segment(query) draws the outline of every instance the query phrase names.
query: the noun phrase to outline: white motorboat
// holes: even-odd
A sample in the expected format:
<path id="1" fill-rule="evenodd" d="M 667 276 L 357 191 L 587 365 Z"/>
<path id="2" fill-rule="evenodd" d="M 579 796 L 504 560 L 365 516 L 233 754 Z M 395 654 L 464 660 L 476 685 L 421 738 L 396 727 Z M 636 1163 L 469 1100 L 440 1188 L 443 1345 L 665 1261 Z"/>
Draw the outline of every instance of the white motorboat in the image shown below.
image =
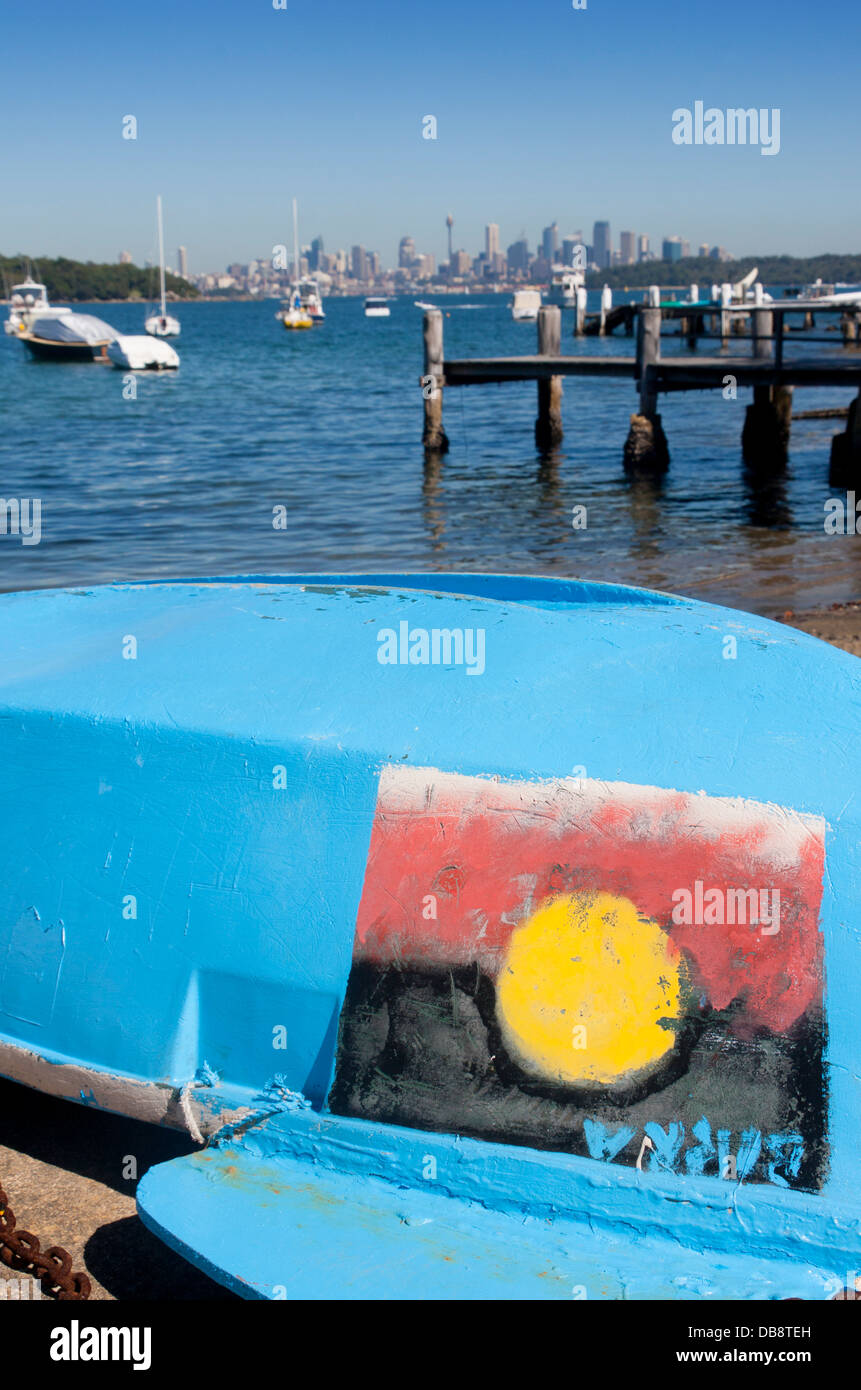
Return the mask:
<path id="1" fill-rule="evenodd" d="M 107 361 L 107 346 L 118 337 L 117 331 L 110 325 L 94 316 L 69 312 L 52 318 L 39 318 L 30 330 L 20 335 L 21 339 L 34 356 L 49 360 Z"/>
<path id="2" fill-rule="evenodd" d="M 568 308 L 576 307 L 577 299 L 577 290 L 585 284 L 585 274 L 583 270 L 556 266 L 552 270 L 551 284 L 547 301 L 552 305 Z"/>
<path id="3" fill-rule="evenodd" d="M 174 317 L 167 314 L 166 305 L 164 251 L 162 200 L 160 194 L 157 198 L 157 210 L 160 282 L 160 311 L 149 315 L 145 322 L 146 333 L 159 338 L 179 335 L 181 331 L 180 322 Z"/>
<path id="4" fill-rule="evenodd" d="M 119 335 L 107 345 L 107 356 L 117 367 L 133 371 L 175 369 L 179 367 L 180 359 L 175 349 L 161 338 L 145 335 Z"/>
<path id="5" fill-rule="evenodd" d="M 387 299 L 383 297 L 369 297 L 365 299 L 364 312 L 365 316 L 371 318 L 383 318 L 390 317 L 391 312 Z"/>
<path id="6" fill-rule="evenodd" d="M 521 289 L 514 292 L 511 309 L 513 319 L 520 321 L 533 321 L 537 319 L 542 300 L 541 292 L 537 290 Z"/>
<path id="7" fill-rule="evenodd" d="M 7 334 L 18 336 L 31 330 L 37 319 L 52 317 L 70 312 L 68 306 L 50 305 L 45 284 L 35 281 L 29 276 L 24 282 L 12 286 L 9 305 L 9 314 L 3 325 Z"/>
<path id="8" fill-rule="evenodd" d="M 435 309 L 438 307 L 431 303 L 423 301 L 414 301 L 414 306 L 426 311 Z"/>

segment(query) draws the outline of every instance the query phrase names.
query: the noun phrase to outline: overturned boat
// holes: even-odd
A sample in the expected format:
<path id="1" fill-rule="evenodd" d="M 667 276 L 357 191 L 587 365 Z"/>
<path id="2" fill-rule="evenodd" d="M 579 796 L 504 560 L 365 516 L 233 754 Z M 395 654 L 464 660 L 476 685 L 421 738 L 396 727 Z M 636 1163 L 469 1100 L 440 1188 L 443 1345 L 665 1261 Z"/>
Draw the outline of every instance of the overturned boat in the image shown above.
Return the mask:
<path id="1" fill-rule="evenodd" d="M 857 1261 L 861 1214 L 856 1175 L 861 1109 L 857 918 L 861 862 L 859 661 L 769 620 L 665 595 L 596 584 L 490 575 L 393 574 L 235 578 L 12 594 L 0 598 L 0 741 L 5 789 L 0 881 L 0 1073 L 58 1096 L 188 1130 L 200 1150 L 149 1170 L 137 1190 L 142 1220 L 182 1255 L 247 1298 L 826 1298 L 840 1293 Z"/>
<path id="2" fill-rule="evenodd" d="M 146 335 L 118 335 L 107 347 L 107 356 L 116 366 L 128 370 L 154 370 L 177 369 L 180 364 L 179 355 L 173 347 L 162 339 L 145 334 Z"/>

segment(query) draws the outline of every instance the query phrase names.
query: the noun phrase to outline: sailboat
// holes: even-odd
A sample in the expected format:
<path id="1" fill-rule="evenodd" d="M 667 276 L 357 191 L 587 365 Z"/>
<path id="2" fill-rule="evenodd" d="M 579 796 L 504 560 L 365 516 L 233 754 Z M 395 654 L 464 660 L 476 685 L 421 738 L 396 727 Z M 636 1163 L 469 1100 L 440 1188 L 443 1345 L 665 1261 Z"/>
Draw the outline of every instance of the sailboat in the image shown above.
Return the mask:
<path id="1" fill-rule="evenodd" d="M 294 253 L 293 269 L 294 275 L 294 283 L 291 287 L 289 298 L 282 302 L 278 315 L 285 329 L 296 330 L 312 328 L 314 321 L 307 305 L 303 302 L 302 287 L 299 270 L 298 219 L 297 201 L 294 197 L 293 204 Z M 318 296 L 319 316 L 323 317 L 322 307 Z"/>
<path id="2" fill-rule="evenodd" d="M 158 337 L 178 336 L 181 331 L 180 322 L 166 313 L 165 272 L 162 203 L 161 195 L 157 196 L 157 210 L 160 282 L 160 312 L 152 314 L 145 320 L 145 329 L 148 334 Z"/>

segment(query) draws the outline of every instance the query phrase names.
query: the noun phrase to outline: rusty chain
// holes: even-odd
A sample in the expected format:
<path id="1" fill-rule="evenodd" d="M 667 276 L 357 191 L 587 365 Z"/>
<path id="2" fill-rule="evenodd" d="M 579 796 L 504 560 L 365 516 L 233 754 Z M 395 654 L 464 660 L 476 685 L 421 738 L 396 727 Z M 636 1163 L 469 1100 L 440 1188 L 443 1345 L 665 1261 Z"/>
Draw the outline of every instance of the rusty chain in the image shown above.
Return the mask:
<path id="1" fill-rule="evenodd" d="M 16 1228 L 16 1220 L 2 1185 L 0 1185 L 0 1262 L 9 1268 L 21 1271 L 40 1281 L 43 1293 L 48 1297 L 71 1301 L 89 1299 L 92 1284 L 84 1272 L 72 1272 L 70 1255 L 61 1247 L 54 1245 L 41 1253 L 39 1239 L 28 1231 Z"/>

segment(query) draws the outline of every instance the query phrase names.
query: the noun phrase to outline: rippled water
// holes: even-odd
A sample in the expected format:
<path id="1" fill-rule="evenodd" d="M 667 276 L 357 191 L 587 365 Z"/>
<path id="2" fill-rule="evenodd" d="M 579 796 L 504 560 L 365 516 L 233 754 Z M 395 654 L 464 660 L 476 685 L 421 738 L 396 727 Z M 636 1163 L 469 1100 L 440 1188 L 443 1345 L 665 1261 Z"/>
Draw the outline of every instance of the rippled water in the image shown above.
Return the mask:
<path id="1" fill-rule="evenodd" d="M 859 596 L 860 538 L 823 533 L 830 439 L 841 421 L 795 421 L 787 477 L 763 491 L 744 473 L 739 449 L 747 391 L 733 403 L 710 391 L 661 398 L 672 467 L 660 484 L 627 481 L 620 461 L 636 391 L 628 380 L 568 379 L 564 391 L 565 444 L 548 460 L 534 448 L 535 385 L 523 384 L 447 390 L 444 417 L 452 448 L 441 462 L 426 463 L 421 444 L 422 315 L 410 299 L 393 300 L 390 320 L 365 320 L 359 299 L 329 299 L 325 326 L 307 333 L 288 334 L 275 319 L 275 302 L 182 304 L 179 373 L 137 375 L 137 400 L 125 400 L 122 372 L 102 365 L 35 362 L 21 344 L 3 335 L 0 350 L 2 496 L 42 498 L 43 541 L 27 548 L 14 536 L 0 536 L 0 588 L 75 585 L 119 578 L 384 568 L 505 570 L 638 583 L 767 612 Z M 536 326 L 511 321 L 507 294 L 443 301 L 447 356 L 533 352 Z M 569 312 L 563 314 L 564 350 L 626 354 L 634 345 L 628 337 L 574 343 Z M 143 305 L 90 306 L 122 332 L 142 332 Z M 850 394 L 837 388 L 796 392 L 796 410 L 847 404 Z M 572 507 L 587 505 L 588 529 L 572 530 Z M 273 529 L 273 507 L 287 507 L 287 529 Z M 665 356 L 680 347 L 665 340 Z"/>

